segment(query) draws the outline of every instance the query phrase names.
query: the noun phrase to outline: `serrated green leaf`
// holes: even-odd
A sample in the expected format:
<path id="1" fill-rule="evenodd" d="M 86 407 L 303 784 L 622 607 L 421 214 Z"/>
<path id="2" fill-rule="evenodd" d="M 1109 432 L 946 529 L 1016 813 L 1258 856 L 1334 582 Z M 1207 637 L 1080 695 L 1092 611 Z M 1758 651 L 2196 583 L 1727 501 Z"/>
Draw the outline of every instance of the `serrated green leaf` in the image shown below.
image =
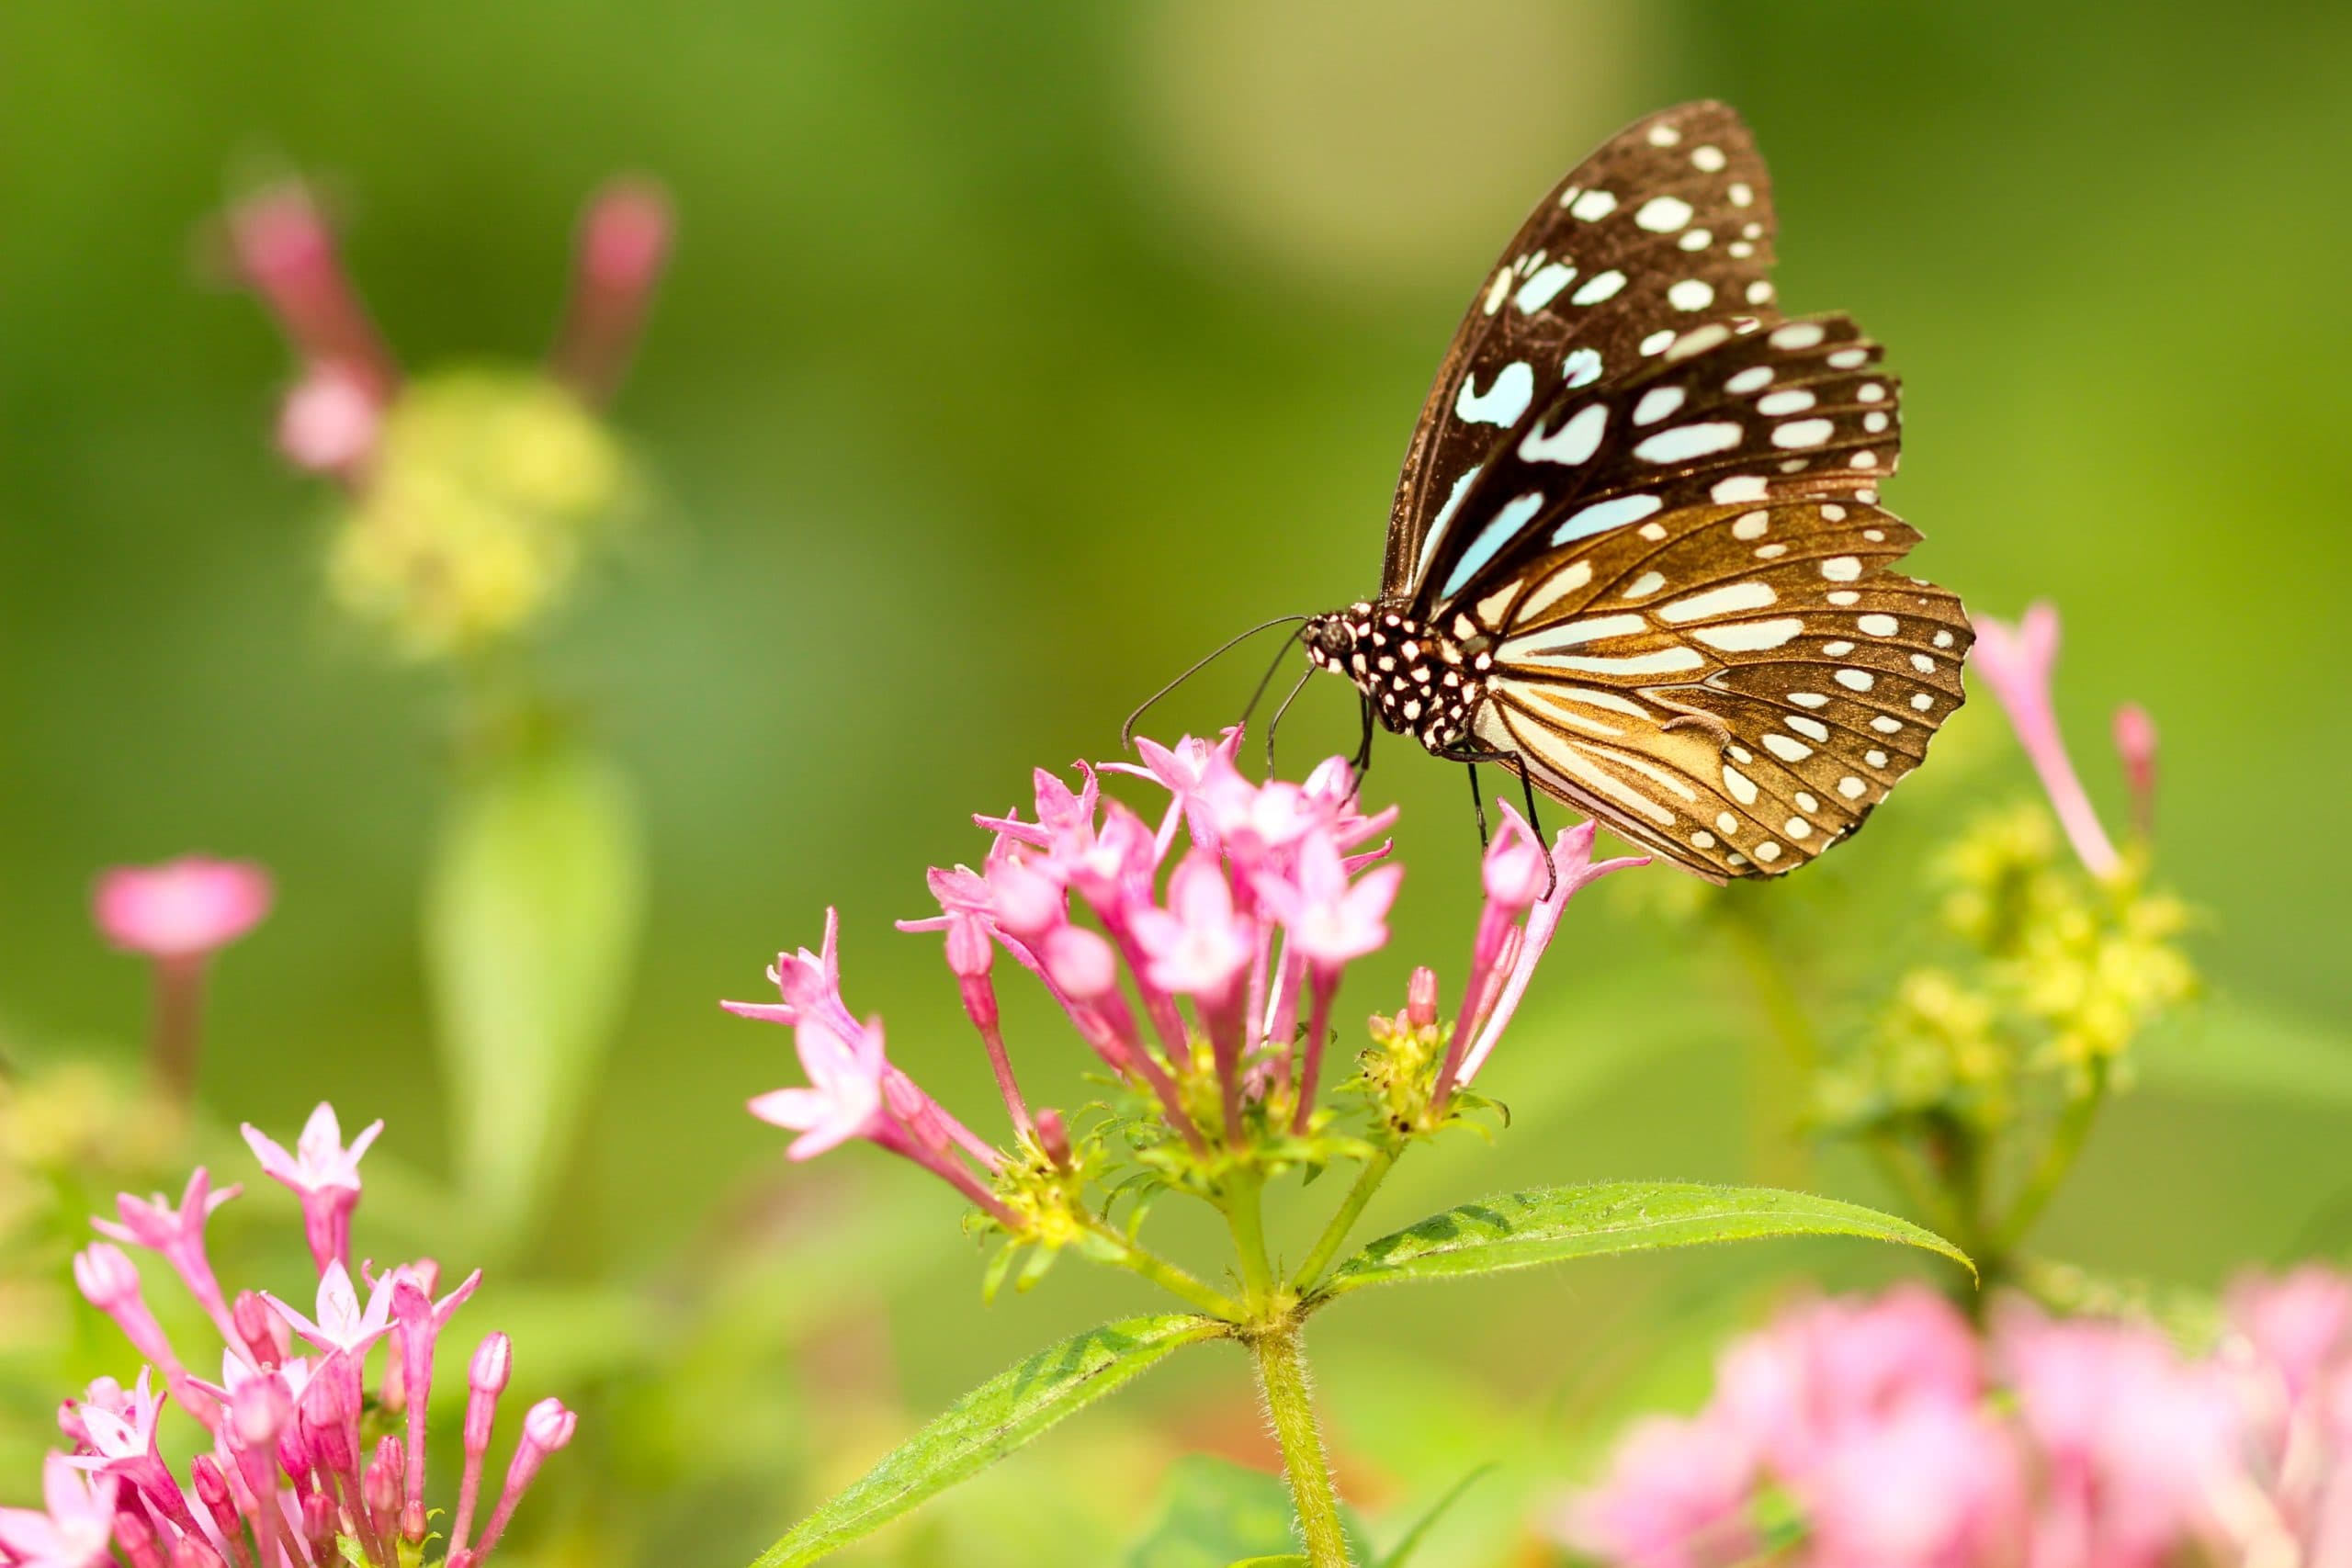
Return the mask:
<path id="1" fill-rule="evenodd" d="M 1038 1352 L 975 1390 L 880 1461 L 865 1476 L 803 1520 L 757 1559 L 753 1568 L 799 1568 L 850 1544 L 1021 1448 L 1057 1423 L 1120 1387 L 1174 1350 L 1226 1333 L 1226 1325 L 1194 1315 L 1165 1314 L 1124 1320 L 1095 1328 Z"/>
<path id="2" fill-rule="evenodd" d="M 1406 1568 L 1435 1526 L 1474 1484 L 1498 1467 L 1488 1462 L 1476 1467 L 1464 1475 L 1427 1510 L 1389 1554 L 1379 1562 L 1378 1568 Z"/>
<path id="3" fill-rule="evenodd" d="M 558 740 L 510 753 L 467 782 L 446 821 L 425 890 L 424 947 L 438 1041 L 450 1078 L 461 1187 L 492 1232 L 511 1236 L 527 1221 L 565 1151 L 612 1035 L 631 977 L 643 896 L 642 860 L 634 806 L 617 769 L 584 746 Z"/>
<path id="4" fill-rule="evenodd" d="M 1974 1269 L 1965 1255 L 1940 1236 L 1899 1218 L 1840 1201 L 1780 1190 L 1685 1183 L 1611 1182 L 1512 1192 L 1448 1210 L 1372 1243 L 1339 1267 L 1318 1295 L 1326 1298 L 1367 1285 L 1489 1273 L 1581 1258 L 1787 1235 L 1848 1235 L 1893 1242 L 1933 1251 Z"/>

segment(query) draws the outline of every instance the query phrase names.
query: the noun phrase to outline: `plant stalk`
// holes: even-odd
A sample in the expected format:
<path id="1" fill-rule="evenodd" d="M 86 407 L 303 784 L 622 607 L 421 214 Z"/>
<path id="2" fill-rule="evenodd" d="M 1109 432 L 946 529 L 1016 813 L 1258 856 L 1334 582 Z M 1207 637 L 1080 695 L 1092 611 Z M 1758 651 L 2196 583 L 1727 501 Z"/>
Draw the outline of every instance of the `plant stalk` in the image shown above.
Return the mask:
<path id="1" fill-rule="evenodd" d="M 2089 1082 L 2066 1108 L 2040 1162 L 2018 1194 L 1994 1237 L 1992 1262 L 2005 1261 L 2038 1220 L 2081 1153 L 2108 1094 L 2109 1077 L 2104 1060 L 2092 1063 Z"/>
<path id="2" fill-rule="evenodd" d="M 1400 1156 L 1403 1145 L 1391 1144 L 1381 1146 L 1365 1163 L 1337 1212 L 1293 1278 L 1293 1289 L 1303 1295 L 1316 1284 Z"/>
<path id="3" fill-rule="evenodd" d="M 1281 1448 L 1308 1568 L 1350 1568 L 1351 1557 L 1339 1515 L 1338 1499 L 1312 1404 L 1298 1324 L 1292 1318 L 1271 1326 L 1252 1340 L 1259 1386 L 1264 1406 Z"/>
<path id="4" fill-rule="evenodd" d="M 1127 1238 L 1110 1226 L 1096 1219 L 1090 1227 L 1098 1237 L 1114 1250 L 1118 1264 L 1158 1284 L 1191 1304 L 1217 1318 L 1237 1323 L 1245 1320 L 1247 1309 L 1181 1267 Z"/>
<path id="5" fill-rule="evenodd" d="M 1251 1314 L 1263 1314 L 1272 1306 L 1275 1290 L 1264 1237 L 1260 1180 L 1254 1174 L 1242 1174 L 1225 1192 L 1222 1206 L 1231 1232 L 1247 1295 L 1247 1306 Z"/>

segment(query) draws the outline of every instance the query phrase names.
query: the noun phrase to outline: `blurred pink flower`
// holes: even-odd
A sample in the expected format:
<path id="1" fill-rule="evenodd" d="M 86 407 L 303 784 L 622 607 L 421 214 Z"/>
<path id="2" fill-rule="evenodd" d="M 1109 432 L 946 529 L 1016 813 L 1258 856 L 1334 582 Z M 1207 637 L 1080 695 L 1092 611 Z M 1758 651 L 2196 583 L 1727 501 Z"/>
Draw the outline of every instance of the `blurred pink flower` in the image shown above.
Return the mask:
<path id="1" fill-rule="evenodd" d="M 1849 1428 L 1794 1485 L 1812 1529 L 1808 1563 L 1814 1568 L 1987 1568 L 2016 1562 L 2023 1498 L 2023 1475 L 2013 1438 L 1987 1413 L 1972 1406 L 1923 1402 L 1907 1404 L 1865 1428 Z"/>
<path id="2" fill-rule="evenodd" d="M 2132 796 L 2135 829 L 2143 839 L 2154 837 L 2158 756 L 2158 733 L 2153 718 L 2144 708 L 2136 704 L 2126 704 L 2117 709 L 2113 722 L 2114 739 Z"/>
<path id="3" fill-rule="evenodd" d="M 2015 626 L 1984 615 L 1972 617 L 1976 637 L 1971 668 L 1993 691 L 2040 777 L 2055 812 L 2084 865 L 2096 876 L 2105 878 L 2115 873 L 2120 861 L 2077 776 L 2058 726 L 2052 694 L 2052 673 L 2061 631 L 2056 609 L 2046 603 L 2035 603 Z"/>
<path id="4" fill-rule="evenodd" d="M 1753 1446 L 1720 1421 L 1652 1416 L 1637 1421 L 1620 1441 L 1604 1481 L 1566 1503 L 1551 1524 L 1556 1536 L 1574 1550 L 1624 1568 L 1727 1568 L 1752 1561 L 1762 1547 L 1750 1509 L 1758 1473 Z"/>
<path id="5" fill-rule="evenodd" d="M 2310 1263 L 2277 1278 L 2249 1275 L 2233 1282 L 2224 1303 L 2230 1325 L 2247 1341 L 2260 1366 L 2276 1374 L 2289 1402 L 2299 1404 L 2315 1393 L 2330 1370 L 2352 1363 L 2352 1280 L 2323 1266 Z"/>
<path id="6" fill-rule="evenodd" d="M 277 449 L 296 468 L 347 479 L 356 478 L 373 454 L 382 424 L 384 410 L 378 394 L 366 378 L 334 362 L 319 362 L 311 366 L 282 400 L 277 430 Z"/>
<path id="7" fill-rule="evenodd" d="M 42 1470 L 43 1504 L 40 1508 L 0 1507 L 0 1556 L 17 1568 L 102 1568 L 114 1562 L 111 1549 L 119 1481 L 108 1474 L 86 1475 L 67 1455 L 52 1452 L 44 1461 Z"/>
<path id="8" fill-rule="evenodd" d="M 342 267 L 333 228 L 308 187 L 290 180 L 257 193 L 231 208 L 226 218 L 227 234 L 239 277 L 260 295 L 274 312 L 292 348 L 311 366 L 334 366 L 358 380 L 379 401 L 389 397 L 399 381 L 398 371 Z"/>
<path id="9" fill-rule="evenodd" d="M 203 956 L 243 937 L 268 913 L 274 894 L 269 874 L 255 863 L 187 856 L 153 866 L 114 868 L 100 874 L 94 896 L 94 917 L 102 934 L 116 947 L 161 959 L 190 959 Z"/>
<path id="10" fill-rule="evenodd" d="M 1147 975 L 1153 986 L 1167 993 L 1193 996 L 1213 1006 L 1222 1003 L 1254 955 L 1257 927 L 1237 909 L 1231 886 L 1221 864 L 1207 850 L 1194 849 L 1170 875 L 1167 906 L 1135 909 L 1128 919 L 1147 960 Z"/>
<path id="11" fill-rule="evenodd" d="M 619 179 L 608 185 L 591 200 L 582 220 L 571 300 L 552 356 L 554 370 L 592 403 L 605 400 L 618 389 L 641 333 L 643 321 L 673 240 L 674 221 L 666 193 L 657 185 L 642 179 Z"/>
<path id="12" fill-rule="evenodd" d="M 349 1225 L 362 1191 L 358 1163 L 384 1128 L 380 1118 L 362 1130 L 346 1147 L 343 1142 L 339 1122 L 331 1103 L 322 1101 L 308 1118 L 292 1155 L 249 1123 L 242 1124 L 243 1135 L 267 1175 L 294 1191 L 300 1202 L 315 1266 L 323 1273 L 331 1264 L 349 1265 Z"/>

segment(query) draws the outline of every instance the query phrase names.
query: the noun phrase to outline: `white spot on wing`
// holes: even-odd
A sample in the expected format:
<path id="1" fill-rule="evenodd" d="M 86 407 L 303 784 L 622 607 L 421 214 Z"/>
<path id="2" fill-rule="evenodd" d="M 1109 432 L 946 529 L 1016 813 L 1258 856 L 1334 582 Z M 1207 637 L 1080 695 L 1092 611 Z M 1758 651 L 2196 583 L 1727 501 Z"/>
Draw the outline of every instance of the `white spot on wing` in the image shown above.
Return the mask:
<path id="1" fill-rule="evenodd" d="M 1560 544 L 1647 517 L 1663 508 L 1662 499 L 1653 495 L 1641 494 L 1618 497 L 1585 507 L 1562 523 L 1552 535 L 1553 544 Z"/>
<path id="2" fill-rule="evenodd" d="M 1531 314 L 1544 308 L 1574 279 L 1577 268 L 1554 261 L 1534 272 L 1512 297 L 1512 302 L 1521 312 Z"/>
<path id="3" fill-rule="evenodd" d="M 1801 635 L 1804 629 L 1802 621 L 1794 618 L 1780 618 L 1769 620 L 1696 628 L 1691 634 L 1699 641 L 1724 652 L 1758 652 L 1779 648 Z"/>
<path id="4" fill-rule="evenodd" d="M 1659 607 L 1657 613 L 1665 621 L 1678 624 L 1693 620 L 1711 619 L 1736 613 L 1770 607 L 1778 598 L 1772 587 L 1758 580 L 1736 582 L 1678 599 Z"/>
<path id="5" fill-rule="evenodd" d="M 1663 464 L 1679 462 L 1736 447 L 1743 438 L 1743 429 L 1737 423 L 1721 422 L 1686 425 L 1655 434 L 1634 447 L 1633 455 L 1648 462 Z"/>
<path id="6" fill-rule="evenodd" d="M 1506 502 L 1488 519 L 1454 565 L 1440 592 L 1442 597 L 1450 597 L 1460 591 L 1473 576 L 1491 559 L 1543 506 L 1545 497 L 1539 491 L 1526 491 Z"/>
<path id="7" fill-rule="evenodd" d="M 1569 209 L 1574 217 L 1588 222 L 1597 221 L 1608 216 L 1617 209 L 1617 198 L 1610 192 L 1600 190 L 1582 192 L 1570 205 Z"/>
<path id="8" fill-rule="evenodd" d="M 1589 306 L 1603 302 L 1616 295 L 1625 285 L 1627 278 L 1623 272 L 1612 269 L 1596 275 L 1581 285 L 1571 298 L 1571 303 L 1577 306 Z"/>
<path id="9" fill-rule="evenodd" d="M 1523 361 L 1514 361 L 1503 367 L 1496 375 L 1493 384 L 1482 394 L 1476 389 L 1475 377 L 1465 378 L 1457 398 L 1454 413 L 1464 423 L 1489 423 L 1507 428 L 1515 423 L 1532 403 L 1535 385 L 1532 366 Z"/>
<path id="10" fill-rule="evenodd" d="M 1634 220 L 1638 227 L 1655 233 L 1671 233 L 1682 229 L 1690 222 L 1695 211 L 1689 203 L 1672 196 L 1659 196 L 1649 200 L 1636 212 Z"/>
<path id="11" fill-rule="evenodd" d="M 1522 459 L 1570 465 L 1582 464 L 1595 455 L 1605 431 L 1609 410 L 1605 403 L 1594 402 L 1577 412 L 1548 436 L 1544 433 L 1539 423 L 1520 444 L 1520 455 Z"/>
<path id="12" fill-rule="evenodd" d="M 1636 425 L 1646 425 L 1654 423 L 1672 413 L 1683 404 L 1686 395 L 1684 389 L 1678 386 L 1658 386 L 1647 391 L 1637 403 L 1633 414 L 1633 423 Z"/>
<path id="13" fill-rule="evenodd" d="M 1711 499 L 1718 504 L 1735 504 L 1742 502 L 1761 501 L 1767 497 L 1767 480 L 1761 476 L 1747 475 L 1727 478 L 1715 483 L 1710 490 Z"/>
<path id="14" fill-rule="evenodd" d="M 1668 300 L 1677 308 L 1688 311 L 1702 310 L 1712 303 L 1714 298 L 1713 286 L 1701 279 L 1683 279 L 1670 286 L 1668 291 Z"/>
<path id="15" fill-rule="evenodd" d="M 1603 362 L 1599 353 L 1588 346 L 1572 351 L 1564 361 L 1563 373 L 1566 385 L 1570 388 L 1582 387 L 1599 379 L 1603 371 Z"/>

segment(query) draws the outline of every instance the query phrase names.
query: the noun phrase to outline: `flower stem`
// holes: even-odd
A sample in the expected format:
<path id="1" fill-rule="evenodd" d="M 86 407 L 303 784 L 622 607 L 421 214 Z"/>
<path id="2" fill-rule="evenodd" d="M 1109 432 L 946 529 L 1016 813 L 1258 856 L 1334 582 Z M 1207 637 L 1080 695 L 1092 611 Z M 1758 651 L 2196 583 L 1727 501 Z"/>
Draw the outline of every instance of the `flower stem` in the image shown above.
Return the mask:
<path id="1" fill-rule="evenodd" d="M 1991 1257 L 1985 1259 L 1989 1277 L 1993 1266 L 2004 1263 L 2045 1209 L 2081 1153 L 2106 1098 L 2109 1080 L 2104 1060 L 2092 1063 L 2088 1085 L 2069 1102 L 2041 1160 L 2018 1194 L 1994 1236 Z"/>
<path id="2" fill-rule="evenodd" d="M 1289 1319 L 1260 1334 L 1251 1343 L 1262 1402 L 1281 1448 L 1307 1563 L 1313 1568 L 1349 1568 L 1351 1557 L 1339 1516 L 1337 1491 L 1331 1477 L 1312 1404 L 1298 1325 Z"/>
<path id="3" fill-rule="evenodd" d="M 1745 969 L 1779 1051 L 1753 1051 L 1749 1056 L 1751 1078 L 1750 1158 L 1758 1177 L 1780 1186 L 1803 1186 L 1809 1175 L 1810 1161 L 1804 1143 L 1789 1135 L 1801 1120 L 1803 1099 L 1824 1060 L 1825 1052 L 1808 1012 L 1772 943 L 1758 911 L 1736 889 L 1719 900 L 1720 924 Z"/>
<path id="4" fill-rule="evenodd" d="M 1123 1235 L 1116 1229 L 1096 1218 L 1089 1227 L 1115 1251 L 1118 1263 L 1212 1315 L 1229 1322 L 1240 1322 L 1248 1315 L 1242 1305 L 1211 1287 L 1187 1270 Z"/>
<path id="5" fill-rule="evenodd" d="M 1315 1285 L 1401 1154 L 1402 1144 L 1388 1144 L 1378 1148 L 1365 1163 L 1340 1206 L 1292 1280 L 1293 1288 L 1303 1295 Z"/>
<path id="6" fill-rule="evenodd" d="M 151 1055 L 153 1075 L 168 1103 L 185 1109 L 192 1100 L 198 1063 L 205 982 L 205 960 L 200 956 L 164 956 L 154 964 L 155 994 Z"/>
<path id="7" fill-rule="evenodd" d="M 1223 1207 L 1232 1234 L 1247 1293 L 1247 1306 L 1253 1312 L 1263 1312 L 1272 1303 L 1273 1281 L 1264 1239 L 1260 1179 L 1254 1173 L 1238 1177 L 1226 1190 Z"/>

